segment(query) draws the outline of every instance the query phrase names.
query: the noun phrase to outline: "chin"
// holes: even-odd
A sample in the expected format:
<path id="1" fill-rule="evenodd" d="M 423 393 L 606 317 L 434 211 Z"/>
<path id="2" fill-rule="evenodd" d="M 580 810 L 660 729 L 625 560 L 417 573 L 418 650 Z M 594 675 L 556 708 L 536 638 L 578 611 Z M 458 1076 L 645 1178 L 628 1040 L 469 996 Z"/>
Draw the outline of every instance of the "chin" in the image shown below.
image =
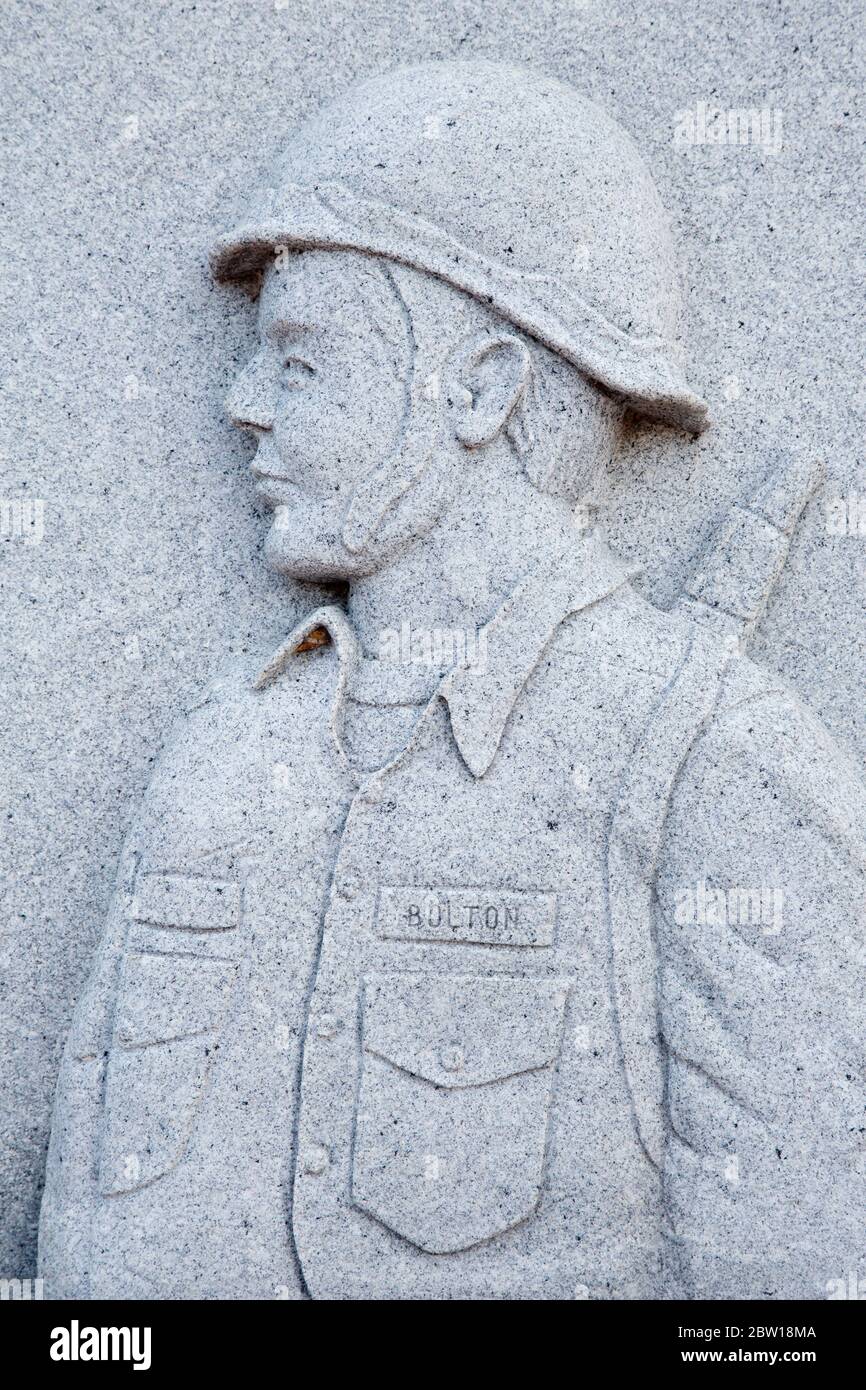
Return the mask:
<path id="1" fill-rule="evenodd" d="M 292 512 L 279 512 L 267 536 L 265 544 L 265 558 L 268 565 L 275 572 L 300 581 L 325 583 L 361 579 L 373 573 L 379 566 L 369 553 L 355 554 L 346 549 L 341 538 L 343 515 L 299 516 L 293 507 Z"/>

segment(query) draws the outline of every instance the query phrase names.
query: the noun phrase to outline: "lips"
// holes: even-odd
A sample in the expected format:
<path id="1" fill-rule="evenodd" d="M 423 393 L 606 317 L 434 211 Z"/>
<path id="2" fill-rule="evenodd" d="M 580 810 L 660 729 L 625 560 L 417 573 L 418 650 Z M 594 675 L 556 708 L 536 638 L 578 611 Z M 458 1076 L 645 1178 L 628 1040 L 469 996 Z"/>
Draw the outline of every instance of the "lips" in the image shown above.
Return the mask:
<path id="1" fill-rule="evenodd" d="M 279 478 L 269 474 L 263 474 L 253 468 L 256 495 L 267 505 L 274 508 L 284 505 L 289 505 L 298 497 L 300 490 L 296 485 L 283 478 Z"/>
<path id="2" fill-rule="evenodd" d="M 274 508 L 288 504 L 298 495 L 298 487 L 281 474 L 280 469 L 281 460 L 269 434 L 259 439 L 256 453 L 250 463 L 250 470 L 253 476 L 256 495 L 267 505 Z"/>

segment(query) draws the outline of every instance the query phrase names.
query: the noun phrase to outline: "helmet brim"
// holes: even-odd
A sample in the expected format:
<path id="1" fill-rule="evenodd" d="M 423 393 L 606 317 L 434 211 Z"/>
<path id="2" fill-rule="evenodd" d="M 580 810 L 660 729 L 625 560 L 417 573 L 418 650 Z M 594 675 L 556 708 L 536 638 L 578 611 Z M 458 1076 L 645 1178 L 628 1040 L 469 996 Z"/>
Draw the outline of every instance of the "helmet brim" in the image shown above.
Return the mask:
<path id="1" fill-rule="evenodd" d="M 351 250 L 383 257 L 442 278 L 498 311 L 504 318 L 557 353 L 640 415 L 698 434 L 710 424 L 707 404 L 689 388 L 669 343 L 657 335 L 638 337 L 613 325 L 583 298 L 577 286 L 556 278 L 521 271 L 476 254 L 431 224 L 357 197 L 340 184 L 313 189 L 285 189 L 297 215 L 261 219 L 244 224 L 218 240 L 211 253 L 211 267 L 216 281 L 237 283 L 255 294 L 263 271 L 279 249 Z"/>

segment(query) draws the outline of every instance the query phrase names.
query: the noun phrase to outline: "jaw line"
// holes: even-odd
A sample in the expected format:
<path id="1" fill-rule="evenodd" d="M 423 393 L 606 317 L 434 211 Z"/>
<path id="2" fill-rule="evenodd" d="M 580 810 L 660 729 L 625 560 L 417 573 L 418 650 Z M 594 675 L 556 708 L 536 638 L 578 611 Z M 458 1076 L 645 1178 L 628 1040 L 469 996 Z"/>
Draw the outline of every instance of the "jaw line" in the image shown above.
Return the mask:
<path id="1" fill-rule="evenodd" d="M 327 501 L 316 499 L 298 489 L 293 489 L 295 496 L 293 502 L 279 502 L 273 508 L 273 518 L 265 540 L 265 561 L 274 572 L 310 583 L 350 582 L 366 576 L 379 566 L 369 551 L 355 555 L 346 549 L 342 541 L 342 531 L 345 514 L 345 502 L 334 498 Z"/>

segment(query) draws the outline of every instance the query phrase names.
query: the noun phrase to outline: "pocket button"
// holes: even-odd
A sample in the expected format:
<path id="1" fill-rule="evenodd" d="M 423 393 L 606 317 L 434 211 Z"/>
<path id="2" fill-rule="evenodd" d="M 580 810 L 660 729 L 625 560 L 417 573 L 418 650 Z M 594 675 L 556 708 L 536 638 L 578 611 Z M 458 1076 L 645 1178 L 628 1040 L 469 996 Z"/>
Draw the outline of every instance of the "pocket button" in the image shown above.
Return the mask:
<path id="1" fill-rule="evenodd" d="M 456 1044 L 448 1044 L 441 1049 L 439 1055 L 440 1066 L 449 1073 L 456 1073 L 461 1071 L 466 1063 L 463 1048 Z"/>
<path id="2" fill-rule="evenodd" d="M 317 1176 L 325 1172 L 330 1163 L 330 1156 L 328 1151 L 323 1145 L 313 1144 L 305 1150 L 303 1158 L 303 1170 L 306 1175 Z"/>
<path id="3" fill-rule="evenodd" d="M 315 1027 L 315 1032 L 317 1037 L 325 1040 L 329 1040 L 336 1036 L 340 1028 L 340 1023 L 334 1014 L 328 1013 L 324 1013 L 318 1017 Z"/>
<path id="4" fill-rule="evenodd" d="M 338 892 L 339 896 L 346 900 L 351 901 L 356 897 L 360 887 L 360 883 L 357 877 L 352 874 L 346 874 L 340 881 L 338 885 Z"/>
<path id="5" fill-rule="evenodd" d="M 382 800 L 384 795 L 384 784 L 382 780 L 379 776 L 373 775 L 363 785 L 360 790 L 361 798 L 366 804 L 373 805 L 379 804 Z"/>

